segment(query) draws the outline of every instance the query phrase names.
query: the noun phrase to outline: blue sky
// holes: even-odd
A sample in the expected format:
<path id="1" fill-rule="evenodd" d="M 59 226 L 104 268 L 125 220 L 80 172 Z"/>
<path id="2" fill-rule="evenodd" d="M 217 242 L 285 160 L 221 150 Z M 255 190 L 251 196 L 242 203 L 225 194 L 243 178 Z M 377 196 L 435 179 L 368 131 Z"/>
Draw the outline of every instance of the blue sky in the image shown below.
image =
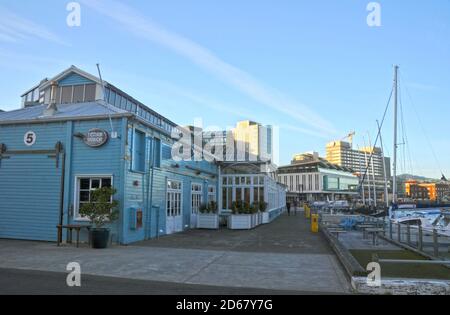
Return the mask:
<path id="1" fill-rule="evenodd" d="M 101 62 L 104 78 L 179 124 L 192 124 L 195 118 L 202 118 L 205 126 L 227 127 L 242 119 L 250 119 L 280 127 L 280 164 L 287 164 L 295 153 L 315 150 L 323 154 L 328 141 L 342 138 L 352 130 L 356 130 L 355 145 L 364 146 L 363 136 L 371 135 L 373 141 L 376 131 L 376 120 L 381 118 L 392 84 L 393 64 L 400 64 L 404 118 L 412 162 L 400 149 L 400 171 L 440 178 L 441 170 L 450 177 L 450 0 L 421 1 L 381 1 L 381 27 L 370 28 L 366 22 L 368 1 L 359 0 L 279 1 L 238 0 L 216 1 L 201 0 L 135 1 L 81 1 L 81 27 L 68 27 L 66 6 L 69 1 L 45 0 L 0 0 L 0 108 L 6 110 L 19 108 L 21 93 L 45 77 L 51 77 L 73 64 L 91 73 L 96 73 L 95 63 Z M 387 154 L 392 154 L 392 119 L 390 111 L 383 132 Z M 429 143 L 438 157 L 438 162 L 433 156 Z"/>

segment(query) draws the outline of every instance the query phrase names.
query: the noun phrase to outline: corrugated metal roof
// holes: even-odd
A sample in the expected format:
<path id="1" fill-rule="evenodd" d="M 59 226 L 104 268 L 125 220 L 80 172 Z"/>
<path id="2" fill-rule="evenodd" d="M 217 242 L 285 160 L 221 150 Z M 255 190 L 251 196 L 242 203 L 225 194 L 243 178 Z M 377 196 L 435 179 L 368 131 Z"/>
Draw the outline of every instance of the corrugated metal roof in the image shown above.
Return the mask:
<path id="1" fill-rule="evenodd" d="M 58 110 L 56 114 L 51 116 L 43 116 L 46 105 L 33 106 L 21 109 L 5 112 L 0 112 L 0 123 L 11 121 L 30 121 L 67 119 L 81 117 L 89 117 L 113 115 L 130 115 L 130 113 L 126 111 L 102 102 L 100 100 L 95 102 L 82 103 L 60 104 L 57 105 Z"/>

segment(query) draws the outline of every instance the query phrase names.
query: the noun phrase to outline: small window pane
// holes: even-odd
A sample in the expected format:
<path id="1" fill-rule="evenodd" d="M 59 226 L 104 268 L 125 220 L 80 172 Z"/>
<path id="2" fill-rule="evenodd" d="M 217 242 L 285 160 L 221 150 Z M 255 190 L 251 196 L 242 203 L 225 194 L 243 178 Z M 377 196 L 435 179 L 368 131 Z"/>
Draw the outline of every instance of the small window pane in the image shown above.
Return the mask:
<path id="1" fill-rule="evenodd" d="M 92 181 L 92 185 L 91 187 L 92 189 L 96 189 L 100 188 L 100 179 L 93 179 Z"/>
<path id="2" fill-rule="evenodd" d="M 84 179 L 80 179 L 80 189 L 90 189 L 90 180 L 87 178 L 82 178 Z"/>
<path id="3" fill-rule="evenodd" d="M 111 187 L 111 179 L 109 178 L 103 178 L 102 181 L 102 187 Z"/>
<path id="4" fill-rule="evenodd" d="M 85 86 L 85 100 L 86 102 L 90 102 L 95 101 L 95 95 L 96 85 L 94 84 L 89 84 Z"/>
<path id="5" fill-rule="evenodd" d="M 65 104 L 67 103 L 71 103 L 72 101 L 72 86 L 65 86 L 63 87 L 62 88 L 62 98 L 61 103 Z"/>
<path id="6" fill-rule="evenodd" d="M 90 192 L 88 191 L 80 191 L 80 202 L 89 202 L 89 198 Z"/>
<path id="7" fill-rule="evenodd" d="M 77 85 L 79 86 L 74 86 L 73 99 L 73 101 L 74 103 L 78 103 L 83 102 L 84 90 L 84 85 Z"/>

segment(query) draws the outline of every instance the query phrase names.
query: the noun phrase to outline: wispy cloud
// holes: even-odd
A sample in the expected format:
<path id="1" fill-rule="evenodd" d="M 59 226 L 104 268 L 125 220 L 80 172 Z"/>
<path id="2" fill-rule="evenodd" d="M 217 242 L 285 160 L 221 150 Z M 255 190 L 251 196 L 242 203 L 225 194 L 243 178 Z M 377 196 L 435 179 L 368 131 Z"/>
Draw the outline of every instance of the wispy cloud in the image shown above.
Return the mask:
<path id="1" fill-rule="evenodd" d="M 67 46 L 69 45 L 52 32 L 45 27 L 18 15 L 5 8 L 0 6 L 0 41 L 9 42 L 19 42 L 30 39 L 39 39 Z"/>
<path id="2" fill-rule="evenodd" d="M 282 124 L 278 127 L 283 130 L 293 133 L 299 133 L 314 137 L 320 138 L 322 139 L 329 140 L 330 138 L 330 134 L 326 132 L 309 129 L 296 126 L 288 124 Z"/>
<path id="3" fill-rule="evenodd" d="M 137 79 L 148 87 L 147 90 L 152 92 L 151 94 L 157 93 L 165 96 L 173 96 L 180 97 L 204 108 L 222 114 L 227 114 L 235 117 L 239 119 L 246 119 L 255 120 L 261 123 L 279 127 L 280 129 L 290 133 L 301 134 L 322 139 L 329 139 L 330 134 L 329 133 L 313 129 L 304 128 L 288 124 L 281 124 L 275 120 L 269 122 L 257 112 L 249 111 L 237 104 L 234 104 L 223 102 L 203 92 L 195 90 L 165 81 L 142 76 L 134 74 L 132 76 L 128 73 L 120 71 L 114 70 L 114 76 L 123 80 L 128 80 Z M 165 106 L 172 106 L 172 104 L 168 104 Z M 217 130 L 213 128 L 210 130 Z"/>
<path id="4" fill-rule="evenodd" d="M 262 105 L 282 113 L 304 125 L 331 133 L 335 132 L 332 124 L 323 118 L 308 107 L 299 103 L 275 89 L 265 85 L 248 73 L 224 61 L 206 48 L 187 38 L 179 35 L 166 29 L 147 19 L 138 12 L 127 5 L 110 0 L 106 1 L 90 0 L 80 0 L 83 4 L 112 19 L 136 36 L 159 44 L 169 48 L 212 74 Z"/>
<path id="5" fill-rule="evenodd" d="M 408 88 L 411 88 L 420 90 L 425 91 L 430 91 L 437 90 L 438 88 L 438 87 L 433 85 L 420 83 L 414 82 L 407 82 L 405 83 Z"/>

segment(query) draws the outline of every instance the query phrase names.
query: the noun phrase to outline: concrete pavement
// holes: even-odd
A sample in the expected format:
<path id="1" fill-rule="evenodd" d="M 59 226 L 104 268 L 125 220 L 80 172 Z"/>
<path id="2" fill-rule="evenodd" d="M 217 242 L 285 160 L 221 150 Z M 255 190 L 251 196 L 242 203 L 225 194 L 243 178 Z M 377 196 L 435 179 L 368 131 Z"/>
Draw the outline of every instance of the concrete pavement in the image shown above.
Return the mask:
<path id="1" fill-rule="evenodd" d="M 55 244 L 23 241 L 0 240 L 0 268 L 11 268 L 27 270 L 40 270 L 50 272 L 66 272 L 66 265 L 71 262 L 80 262 L 82 274 L 139 280 L 168 282 L 186 285 L 200 285 L 239 288 L 245 293 L 245 288 L 320 293 L 349 293 L 349 285 L 338 261 L 319 234 L 311 234 L 302 216 L 292 217 L 283 216 L 269 225 L 250 231 L 192 231 L 137 244 L 133 246 L 116 246 L 103 250 L 95 250 L 85 247 L 77 248 L 70 246 L 57 247 Z M 211 243 L 205 242 L 201 235 L 210 235 L 205 239 L 214 241 Z"/>
<path id="2" fill-rule="evenodd" d="M 0 269 L 0 295 L 17 295 L 21 294 L 34 295 L 129 295 L 243 295 L 295 295 L 299 294 L 306 295 L 314 294 L 314 292 L 309 292 L 287 291 L 228 287 L 182 284 L 178 283 L 153 281 L 137 280 L 123 278 L 107 277 L 86 275 L 82 276 L 81 287 L 68 287 L 65 281 L 67 274 L 63 273 L 39 271 L 14 269 Z"/>

